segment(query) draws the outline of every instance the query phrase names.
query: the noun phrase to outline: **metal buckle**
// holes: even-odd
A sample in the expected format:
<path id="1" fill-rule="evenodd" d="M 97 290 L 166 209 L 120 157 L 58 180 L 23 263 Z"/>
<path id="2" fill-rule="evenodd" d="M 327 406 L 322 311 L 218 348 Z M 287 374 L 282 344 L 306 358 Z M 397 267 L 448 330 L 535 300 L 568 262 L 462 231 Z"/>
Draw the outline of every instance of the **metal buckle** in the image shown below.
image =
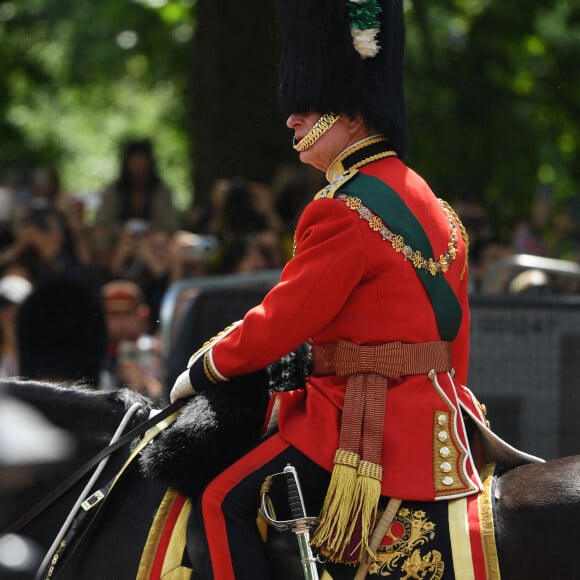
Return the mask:
<path id="1" fill-rule="evenodd" d="M 98 489 L 81 504 L 82 509 L 87 512 L 104 499 L 105 495 L 102 490 Z"/>

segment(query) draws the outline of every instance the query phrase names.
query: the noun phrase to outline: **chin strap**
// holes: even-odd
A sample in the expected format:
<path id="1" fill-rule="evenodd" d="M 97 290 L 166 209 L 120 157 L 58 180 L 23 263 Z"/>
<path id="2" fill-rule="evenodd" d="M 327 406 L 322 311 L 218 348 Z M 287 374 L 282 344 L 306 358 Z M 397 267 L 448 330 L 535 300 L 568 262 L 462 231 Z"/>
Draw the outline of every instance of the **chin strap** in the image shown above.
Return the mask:
<path id="1" fill-rule="evenodd" d="M 293 138 L 293 147 L 296 151 L 301 152 L 305 151 L 314 145 L 336 122 L 341 117 L 333 113 L 327 113 L 322 115 L 305 136 L 298 142 Z"/>

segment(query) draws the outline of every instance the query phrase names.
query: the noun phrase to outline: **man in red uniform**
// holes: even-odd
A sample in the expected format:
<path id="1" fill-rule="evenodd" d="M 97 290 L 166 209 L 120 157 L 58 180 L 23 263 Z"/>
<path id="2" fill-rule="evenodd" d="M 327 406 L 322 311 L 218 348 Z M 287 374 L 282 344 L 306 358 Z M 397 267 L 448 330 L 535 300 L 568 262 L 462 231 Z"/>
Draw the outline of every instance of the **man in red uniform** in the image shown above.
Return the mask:
<path id="1" fill-rule="evenodd" d="M 465 387 L 469 350 L 469 320 L 466 233 L 452 209 L 434 195 L 424 180 L 402 162 L 406 147 L 403 94 L 402 56 L 404 39 L 402 0 L 344 2 L 340 0 L 279 1 L 283 41 L 281 97 L 301 160 L 325 171 L 329 185 L 306 207 L 296 228 L 294 256 L 283 270 L 279 284 L 253 309 L 196 353 L 172 390 L 172 401 L 240 375 L 257 371 L 307 341 L 312 345 L 313 371 L 304 389 L 276 395 L 271 406 L 277 413 L 277 430 L 209 484 L 202 498 L 202 515 L 215 579 L 269 578 L 263 547 L 254 523 L 260 487 L 265 476 L 282 470 L 289 461 L 298 469 L 309 514 L 323 512 L 312 543 L 334 562 L 357 563 L 367 554 L 379 496 L 416 500 L 444 500 L 480 492 L 481 483 L 471 452 L 462 413 L 484 422 L 476 400 Z"/>

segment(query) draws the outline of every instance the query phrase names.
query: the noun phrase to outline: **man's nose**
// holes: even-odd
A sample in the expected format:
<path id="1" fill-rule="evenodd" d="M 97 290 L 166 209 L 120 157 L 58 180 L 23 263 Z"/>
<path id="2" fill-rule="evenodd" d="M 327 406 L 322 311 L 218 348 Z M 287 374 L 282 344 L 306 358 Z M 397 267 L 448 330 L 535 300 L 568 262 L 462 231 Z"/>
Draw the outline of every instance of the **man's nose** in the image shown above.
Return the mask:
<path id="1" fill-rule="evenodd" d="M 300 124 L 300 120 L 298 115 L 292 114 L 288 117 L 288 118 L 286 122 L 287 127 L 291 129 L 295 128 Z"/>

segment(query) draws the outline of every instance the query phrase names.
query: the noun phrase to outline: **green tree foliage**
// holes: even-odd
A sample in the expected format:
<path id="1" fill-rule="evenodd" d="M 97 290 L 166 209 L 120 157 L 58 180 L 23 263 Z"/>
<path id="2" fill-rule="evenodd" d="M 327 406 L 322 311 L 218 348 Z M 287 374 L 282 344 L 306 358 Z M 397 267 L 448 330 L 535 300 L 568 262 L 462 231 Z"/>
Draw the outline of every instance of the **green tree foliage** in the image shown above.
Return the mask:
<path id="1" fill-rule="evenodd" d="M 576 160 L 580 143 L 580 69 L 576 63 L 580 54 L 580 4 L 575 0 L 514 0 L 510 2 L 495 0 L 443 0 L 435 3 L 424 0 L 412 0 L 408 12 L 407 90 L 409 123 L 411 135 L 411 161 L 432 183 L 440 195 L 452 200 L 460 198 L 481 202 L 490 213 L 497 230 L 504 233 L 516 217 L 526 214 L 539 184 L 547 185 L 560 201 L 577 194 L 580 184 L 580 171 Z"/>
<path id="2" fill-rule="evenodd" d="M 98 189 L 115 173 L 117 144 L 128 136 L 152 135 L 161 159 L 162 170 L 183 193 L 182 205 L 186 205 L 191 146 L 200 199 L 213 178 L 235 175 L 267 178 L 275 164 L 289 156 L 282 118 L 275 111 L 275 64 L 278 54 L 271 1 L 183 0 L 0 0 L 0 170 L 35 163 L 38 159 L 52 160 L 62 168 L 65 184 L 72 189 Z M 431 182 L 438 194 L 450 200 L 468 199 L 483 203 L 499 232 L 506 232 L 515 218 L 526 213 L 539 184 L 547 185 L 559 201 L 578 193 L 580 169 L 576 161 L 580 139 L 580 5 L 577 0 L 439 0 L 406 0 L 408 31 L 407 60 L 407 93 L 410 145 L 409 162 Z"/>
<path id="3" fill-rule="evenodd" d="M 130 138 L 149 136 L 154 140 L 163 173 L 181 196 L 182 206 L 190 192 L 189 179 L 188 74 L 193 27 L 190 2 L 186 0 L 98 0 L 20 0 L 0 2 L 0 172 L 28 168 L 39 163 L 51 162 L 59 167 L 66 187 L 78 191 L 101 189 L 117 172 L 119 144 Z"/>

